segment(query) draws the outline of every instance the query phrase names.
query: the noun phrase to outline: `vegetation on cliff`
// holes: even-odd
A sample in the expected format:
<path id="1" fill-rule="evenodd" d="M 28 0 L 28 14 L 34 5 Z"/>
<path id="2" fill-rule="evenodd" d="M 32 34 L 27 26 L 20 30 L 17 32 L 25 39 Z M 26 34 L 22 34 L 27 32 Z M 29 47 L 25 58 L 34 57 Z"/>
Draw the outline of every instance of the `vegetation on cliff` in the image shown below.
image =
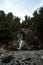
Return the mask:
<path id="1" fill-rule="evenodd" d="M 12 38 L 17 39 L 17 34 L 18 34 L 18 31 L 20 27 L 20 18 L 17 17 L 16 16 L 13 16 L 13 14 L 10 12 L 8 14 L 5 14 L 4 11 L 0 11 L 0 44 L 2 42 L 2 43 L 5 42 L 6 43 L 8 40 L 11 40 Z M 6 41 L 6 42 L 5 41 Z"/>
<path id="2" fill-rule="evenodd" d="M 12 44 L 12 39 L 13 41 L 18 39 L 17 35 L 18 37 L 18 33 L 22 32 L 23 36 L 23 38 L 27 43 L 29 45 L 34 45 L 34 47 L 38 47 L 41 48 L 39 47 L 43 48 L 43 7 L 40 7 L 40 8 L 34 11 L 33 13 L 33 17 L 27 16 L 26 14 L 25 18 L 26 19 L 21 22 L 23 23 L 20 23 L 20 18 L 13 15 L 12 12 L 10 12 L 7 14 L 6 15 L 4 11 L 0 11 L 0 43 L 4 43 L 7 44 L 9 40 L 10 40 Z"/>

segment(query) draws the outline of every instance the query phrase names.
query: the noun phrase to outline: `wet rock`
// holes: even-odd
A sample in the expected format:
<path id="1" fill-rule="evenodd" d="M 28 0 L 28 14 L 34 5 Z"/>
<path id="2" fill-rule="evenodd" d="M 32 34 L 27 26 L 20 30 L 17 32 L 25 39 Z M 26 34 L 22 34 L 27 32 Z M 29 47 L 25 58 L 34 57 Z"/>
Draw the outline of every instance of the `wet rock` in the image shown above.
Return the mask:
<path id="1" fill-rule="evenodd" d="M 43 60 L 43 56 L 41 56 L 41 60 Z"/>
<path id="2" fill-rule="evenodd" d="M 7 55 L 2 57 L 2 62 L 5 63 L 9 63 L 13 58 L 13 56 L 12 55 L 8 56 Z"/>
<path id="3" fill-rule="evenodd" d="M 27 60 L 28 61 L 32 59 L 29 57 L 24 59 L 21 61 Z"/>

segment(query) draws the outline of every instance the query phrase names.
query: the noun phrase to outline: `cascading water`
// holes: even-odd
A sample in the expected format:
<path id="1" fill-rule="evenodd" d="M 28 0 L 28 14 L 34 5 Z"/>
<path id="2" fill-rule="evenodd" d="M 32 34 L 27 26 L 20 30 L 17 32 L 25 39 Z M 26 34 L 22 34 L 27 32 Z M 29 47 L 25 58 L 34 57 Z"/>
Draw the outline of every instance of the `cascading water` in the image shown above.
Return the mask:
<path id="1" fill-rule="evenodd" d="M 19 34 L 19 41 L 18 39 L 19 45 L 19 49 L 18 47 L 19 51 L 23 45 L 23 35 L 21 34 Z"/>

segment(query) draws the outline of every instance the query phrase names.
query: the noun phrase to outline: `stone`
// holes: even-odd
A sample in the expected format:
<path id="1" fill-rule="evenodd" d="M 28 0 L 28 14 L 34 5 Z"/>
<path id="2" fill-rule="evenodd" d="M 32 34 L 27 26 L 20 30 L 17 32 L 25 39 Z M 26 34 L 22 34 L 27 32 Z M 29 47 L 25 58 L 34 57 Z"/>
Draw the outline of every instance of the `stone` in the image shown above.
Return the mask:
<path id="1" fill-rule="evenodd" d="M 9 56 L 5 55 L 7 56 L 3 56 L 2 59 L 2 63 L 9 63 L 13 58 L 13 56 L 11 55 Z"/>

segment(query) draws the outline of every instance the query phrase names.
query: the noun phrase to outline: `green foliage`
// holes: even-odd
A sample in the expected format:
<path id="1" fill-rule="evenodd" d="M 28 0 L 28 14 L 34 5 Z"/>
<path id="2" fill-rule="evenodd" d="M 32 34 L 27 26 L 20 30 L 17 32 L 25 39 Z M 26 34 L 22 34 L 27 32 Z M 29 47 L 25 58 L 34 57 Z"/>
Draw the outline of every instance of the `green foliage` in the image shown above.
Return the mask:
<path id="1" fill-rule="evenodd" d="M 6 15 L 4 12 L 5 11 L 0 11 L 0 41 L 2 37 L 3 40 L 3 38 L 7 39 L 8 38 L 14 37 L 15 38 L 17 36 L 19 28 L 20 28 L 20 18 L 13 16 L 13 14 L 11 12 Z"/>
<path id="2" fill-rule="evenodd" d="M 12 16 L 14 15 L 10 12 L 7 14 L 4 13 L 4 11 L 0 11 L 0 39 L 2 38 L 6 38 L 10 37 L 8 38 L 15 37 L 13 38 L 17 37 L 18 32 L 20 29 L 21 28 L 26 28 L 34 30 L 36 32 L 37 32 L 38 35 L 42 42 L 43 42 L 43 7 L 38 8 L 40 9 L 34 11 L 33 16 L 34 17 L 27 16 L 26 14 L 25 19 L 25 20 L 22 21 L 22 23 L 20 23 L 20 18 L 19 18 L 15 16 Z"/>
<path id="3" fill-rule="evenodd" d="M 22 23 L 22 27 L 25 28 L 26 28 L 30 27 L 31 23 L 31 18 L 26 15 L 25 18 L 25 19 Z"/>
<path id="4" fill-rule="evenodd" d="M 35 33 L 36 31 L 36 33 L 39 37 L 42 42 L 43 42 L 43 7 L 40 7 L 40 8 L 34 11 L 33 13 L 33 17 L 28 17 L 26 14 L 25 19 L 22 23 L 22 27 L 25 28 L 32 29 Z"/>
<path id="5" fill-rule="evenodd" d="M 38 12 L 37 10 L 35 11 L 34 11 L 33 15 L 33 19 L 32 22 L 33 20 L 32 24 L 33 30 L 37 32 L 39 37 L 43 43 L 43 7 L 40 7 Z"/>
<path id="6" fill-rule="evenodd" d="M 26 15 L 25 18 L 25 19 L 22 23 L 22 27 L 26 29 L 27 27 L 29 31 L 30 28 L 31 29 L 33 34 L 33 31 L 37 37 L 38 35 L 39 40 L 40 38 L 41 43 L 38 44 L 41 45 L 41 48 L 43 48 L 43 7 L 40 7 L 40 8 L 34 11 L 33 13 L 33 17 L 31 17 L 31 18 Z M 37 48 L 38 45 L 37 46 L 37 41 L 36 44 L 33 40 L 34 40 L 32 37 L 31 41 L 32 40 L 35 46 Z M 29 33 L 27 37 L 29 37 L 29 39 L 26 40 L 29 40 L 30 38 L 32 36 L 29 36 Z M 28 43 L 29 43 L 29 42 L 28 41 Z"/>

